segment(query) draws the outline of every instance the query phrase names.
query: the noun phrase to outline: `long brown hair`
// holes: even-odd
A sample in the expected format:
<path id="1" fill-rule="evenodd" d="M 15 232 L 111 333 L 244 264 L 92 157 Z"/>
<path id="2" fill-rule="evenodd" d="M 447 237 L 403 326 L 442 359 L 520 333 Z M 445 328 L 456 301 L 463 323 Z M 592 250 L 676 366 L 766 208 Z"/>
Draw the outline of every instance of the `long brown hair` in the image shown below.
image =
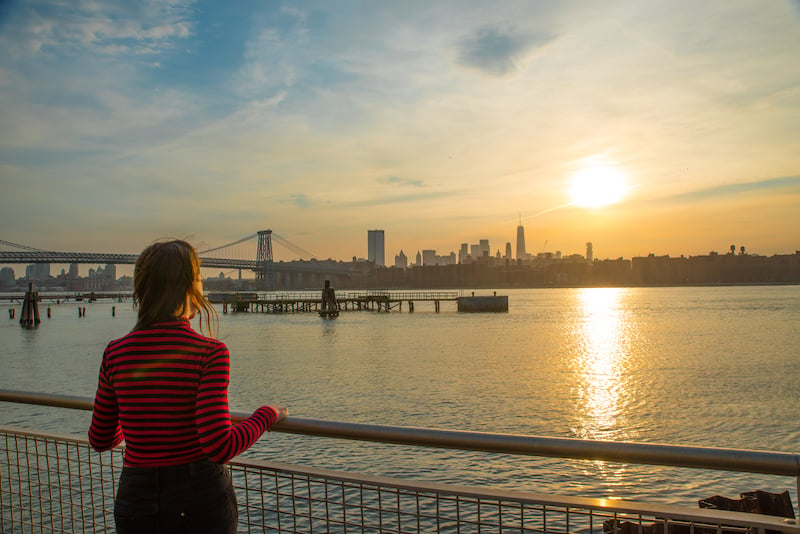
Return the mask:
<path id="1" fill-rule="evenodd" d="M 137 258 L 134 271 L 134 307 L 138 309 L 138 321 L 133 330 L 139 330 L 160 322 L 172 321 L 186 313 L 187 293 L 191 303 L 201 315 L 200 330 L 207 335 L 216 336 L 218 321 L 216 311 L 203 295 L 197 283 L 200 279 L 200 259 L 193 246 L 183 240 L 174 240 L 151 244 Z"/>

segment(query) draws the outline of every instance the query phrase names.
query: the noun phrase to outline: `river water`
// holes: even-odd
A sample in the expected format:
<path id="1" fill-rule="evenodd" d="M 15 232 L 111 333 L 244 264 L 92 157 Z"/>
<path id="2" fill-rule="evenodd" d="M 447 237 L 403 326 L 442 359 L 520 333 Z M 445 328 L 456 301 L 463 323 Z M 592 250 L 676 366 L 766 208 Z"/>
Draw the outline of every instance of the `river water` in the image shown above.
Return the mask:
<path id="1" fill-rule="evenodd" d="M 508 291 L 510 312 L 499 314 L 459 314 L 449 301 L 436 314 L 433 303 L 416 303 L 415 312 L 344 312 L 336 320 L 323 320 L 312 313 L 277 315 L 250 313 L 220 314 L 220 335 L 232 353 L 231 408 L 247 412 L 264 403 L 281 403 L 298 417 L 444 429 L 797 452 L 800 431 L 800 286 L 750 286 L 744 287 L 537 289 Z M 246 454 L 252 457 L 373 474 L 581 496 L 619 498 L 691 505 L 716 493 L 733 498 L 748 490 L 790 491 L 797 507 L 796 485 L 793 478 L 556 459 L 546 459 L 397 446 L 268 433 Z M 37 330 L 26 330 L 8 316 L 8 304 L 2 304 L 0 388 L 93 397 L 102 350 L 110 339 L 126 334 L 136 318 L 130 302 L 41 303 L 43 322 Z M 85 434 L 91 414 L 60 409 L 3 404 L 1 424 Z M 79 317 L 78 306 L 86 307 L 86 317 Z"/>

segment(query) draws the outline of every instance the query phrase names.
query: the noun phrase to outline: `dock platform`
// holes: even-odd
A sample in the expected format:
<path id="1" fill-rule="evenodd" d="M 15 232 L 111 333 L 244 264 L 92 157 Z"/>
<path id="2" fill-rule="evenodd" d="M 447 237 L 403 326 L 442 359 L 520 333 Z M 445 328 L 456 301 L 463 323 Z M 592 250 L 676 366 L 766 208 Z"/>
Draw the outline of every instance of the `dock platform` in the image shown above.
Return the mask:
<path id="1" fill-rule="evenodd" d="M 228 293 L 212 293 L 207 296 L 210 302 L 223 305 L 223 314 L 230 310 L 236 312 L 285 313 L 299 313 L 306 312 L 331 314 L 332 310 L 328 308 L 323 309 L 322 291 L 300 291 L 302 292 Z M 337 312 L 356 311 L 384 311 L 401 310 L 406 302 L 408 312 L 413 314 L 416 302 L 433 302 L 435 311 L 440 312 L 442 302 L 458 302 L 462 297 L 459 291 L 370 291 L 336 292 Z"/>

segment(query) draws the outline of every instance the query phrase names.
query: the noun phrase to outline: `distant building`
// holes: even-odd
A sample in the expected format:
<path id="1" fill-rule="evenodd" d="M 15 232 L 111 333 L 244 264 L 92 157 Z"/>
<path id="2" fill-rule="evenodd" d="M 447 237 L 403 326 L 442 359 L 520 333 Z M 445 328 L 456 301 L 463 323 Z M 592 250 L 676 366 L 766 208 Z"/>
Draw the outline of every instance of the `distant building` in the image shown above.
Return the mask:
<path id="1" fill-rule="evenodd" d="M 478 244 L 470 244 L 470 254 L 473 261 L 477 261 L 482 258 L 486 258 L 490 257 L 490 249 L 489 240 L 485 239 L 481 239 Z"/>
<path id="2" fill-rule="evenodd" d="M 460 246 L 458 258 L 458 262 L 459 264 L 463 264 L 467 262 L 469 254 L 468 248 L 468 244 L 463 242 Z"/>
<path id="3" fill-rule="evenodd" d="M 420 251 L 418 250 L 416 257 L 416 261 L 415 265 L 417 266 L 421 266 L 422 264 L 422 257 Z"/>
<path id="4" fill-rule="evenodd" d="M 507 242 L 506 245 L 505 250 L 505 254 L 504 258 L 508 259 L 512 259 L 512 247 L 510 242 Z"/>
<path id="5" fill-rule="evenodd" d="M 402 250 L 401 250 L 399 254 L 395 256 L 395 267 L 405 269 L 408 265 L 408 261 L 406 256 Z"/>
<path id="6" fill-rule="evenodd" d="M 116 279 L 116 265 L 114 264 L 107 264 L 105 267 L 104 271 L 105 277 L 109 279 L 110 280 L 115 281 Z"/>
<path id="7" fill-rule="evenodd" d="M 554 252 L 541 252 L 537 254 L 535 258 L 538 260 L 560 260 L 562 257 L 562 253 L 558 250 Z"/>
<path id="8" fill-rule="evenodd" d="M 384 230 L 368 230 L 368 261 L 373 262 L 378 266 L 385 266 Z"/>
<path id="9" fill-rule="evenodd" d="M 5 287 L 10 287 L 14 285 L 16 280 L 14 270 L 10 267 L 4 267 L 0 269 L 0 286 Z"/>
<path id="10" fill-rule="evenodd" d="M 593 261 L 593 246 L 591 242 L 587 242 L 586 245 L 586 258 L 589 262 Z"/>
<path id="11" fill-rule="evenodd" d="M 71 278 L 76 279 L 79 277 L 78 263 L 70 263 L 69 266 L 68 276 Z"/>
<path id="12" fill-rule="evenodd" d="M 516 244 L 517 248 L 517 259 L 522 260 L 526 259 L 526 248 L 524 231 L 524 227 L 520 224 L 517 228 L 517 240 Z"/>
<path id="13" fill-rule="evenodd" d="M 453 252 L 446 256 L 440 256 L 433 250 L 422 250 L 422 265 L 426 266 L 447 265 L 456 265 L 456 254 Z"/>
<path id="14" fill-rule="evenodd" d="M 39 282 L 47 281 L 50 276 L 50 263 L 37 263 L 26 266 L 26 278 L 30 280 L 41 281 Z"/>

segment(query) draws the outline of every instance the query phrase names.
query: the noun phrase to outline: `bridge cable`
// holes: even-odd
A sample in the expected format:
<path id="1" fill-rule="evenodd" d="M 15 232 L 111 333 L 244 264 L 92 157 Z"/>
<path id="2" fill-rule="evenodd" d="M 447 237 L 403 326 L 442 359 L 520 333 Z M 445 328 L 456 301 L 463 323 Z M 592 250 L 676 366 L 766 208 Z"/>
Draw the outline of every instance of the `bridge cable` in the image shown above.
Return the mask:
<path id="1" fill-rule="evenodd" d="M 205 254 L 236 245 L 257 237 L 257 234 L 252 234 L 245 237 L 230 243 L 209 249 L 203 251 L 199 251 L 198 254 Z"/>
<path id="2" fill-rule="evenodd" d="M 45 250 L 31 247 L 10 242 L 4 240 L 0 240 L 0 244 L 7 246 L 8 246 L 25 250 L 33 251 L 38 252 L 46 252 Z"/>
<path id="3" fill-rule="evenodd" d="M 310 258 L 311 259 L 317 259 L 316 255 L 298 246 L 273 232 L 271 233 L 272 237 L 295 253 L 300 254 L 302 260 L 303 256 Z"/>

